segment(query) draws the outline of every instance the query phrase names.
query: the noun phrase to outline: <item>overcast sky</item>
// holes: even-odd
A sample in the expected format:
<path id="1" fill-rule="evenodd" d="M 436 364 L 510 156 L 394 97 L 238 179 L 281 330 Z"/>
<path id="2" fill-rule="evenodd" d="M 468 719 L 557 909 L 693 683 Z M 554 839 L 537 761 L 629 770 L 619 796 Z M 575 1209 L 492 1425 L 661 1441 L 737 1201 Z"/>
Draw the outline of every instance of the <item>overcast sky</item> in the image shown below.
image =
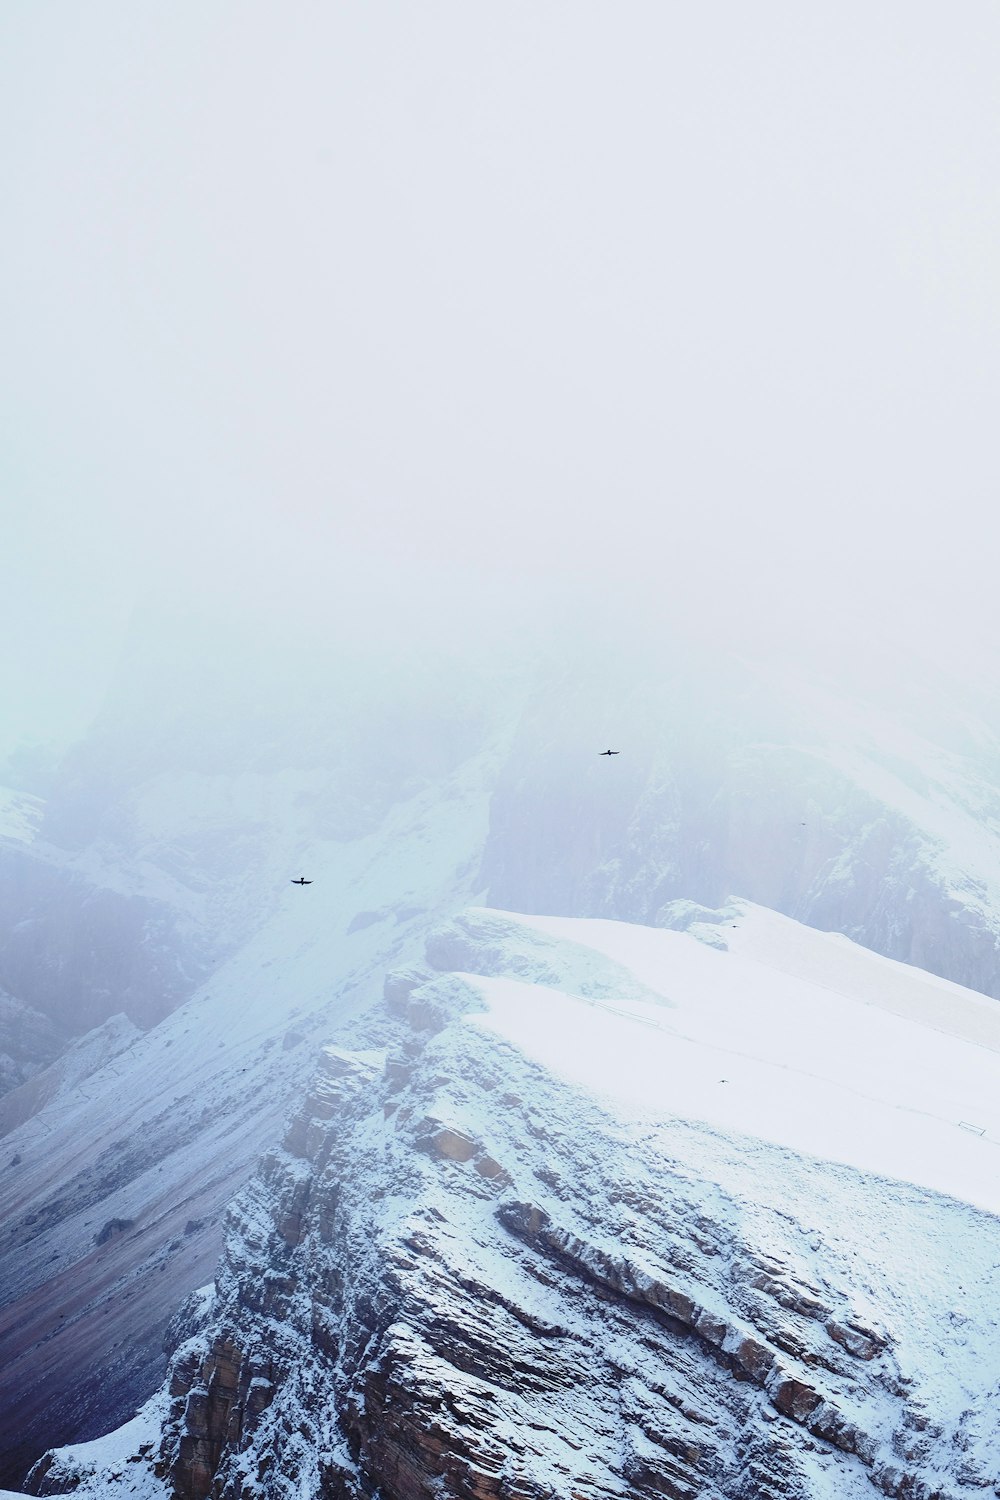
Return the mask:
<path id="1" fill-rule="evenodd" d="M 735 632 L 770 620 L 778 635 L 820 618 L 829 631 L 944 630 L 980 644 L 995 618 L 1000 370 L 1000 10 L 991 2 L 638 3 L 297 3 L 293 0 L 6 0 L 0 12 L 0 270 L 3 451 L 0 749 L 16 739 L 66 734 L 92 712 L 135 599 L 264 612 L 322 599 L 345 573 L 386 611 L 385 568 L 433 566 L 427 610 L 452 576 L 512 591 L 519 610 L 573 581 L 619 619 L 640 593 Z"/>

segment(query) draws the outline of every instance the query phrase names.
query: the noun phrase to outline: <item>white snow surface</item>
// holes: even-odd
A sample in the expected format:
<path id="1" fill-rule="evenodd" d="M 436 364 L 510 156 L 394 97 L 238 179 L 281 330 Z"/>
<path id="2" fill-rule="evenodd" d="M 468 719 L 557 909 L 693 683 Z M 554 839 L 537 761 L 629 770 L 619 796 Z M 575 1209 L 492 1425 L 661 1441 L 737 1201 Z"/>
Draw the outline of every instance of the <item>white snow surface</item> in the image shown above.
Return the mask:
<path id="1" fill-rule="evenodd" d="M 47 1477 L 50 1483 L 60 1482 L 83 1500 L 98 1500 L 111 1493 L 123 1500 L 158 1500 L 170 1494 L 169 1485 L 153 1473 L 153 1465 L 158 1457 L 161 1425 L 169 1405 L 163 1392 L 159 1392 L 144 1405 L 134 1417 L 109 1434 L 90 1441 L 70 1444 L 53 1451 L 54 1463 Z"/>
<path id="2" fill-rule="evenodd" d="M 37 797 L 5 786 L 0 786 L 0 840 L 8 840 L 16 843 L 29 844 L 34 840 L 44 812 L 44 802 Z"/>
<path id="3" fill-rule="evenodd" d="M 821 933 L 745 901 L 731 906 L 732 918 L 714 929 L 727 940 L 728 952 L 700 941 L 693 935 L 608 921 L 512 916 L 510 920 L 609 957 L 664 1002 L 596 1002 L 574 996 L 505 978 L 476 978 L 489 1012 L 475 1021 L 502 1034 L 560 1078 L 587 1090 L 630 1118 L 684 1117 L 944 1193 L 1000 1215 L 1000 1003 L 906 965 L 873 954 L 838 934 Z"/>
<path id="4" fill-rule="evenodd" d="M 992 1409 L 1000 1383 L 1000 1010 L 997 1002 L 746 902 L 734 902 L 719 920 L 702 924 L 702 937 L 728 942 L 726 951 L 692 935 L 613 922 L 504 914 L 514 933 L 523 928 L 591 952 L 597 967 L 610 959 L 663 1002 L 590 998 L 507 977 L 467 974 L 486 1006 L 464 1020 L 515 1048 L 563 1086 L 565 1114 L 582 1092 L 601 1107 L 642 1157 L 670 1156 L 741 1202 L 764 1244 L 776 1219 L 796 1219 L 816 1253 L 815 1276 L 832 1253 L 848 1270 L 857 1312 L 878 1327 L 889 1313 L 899 1365 L 915 1378 L 935 1423 L 967 1432 L 967 1447 L 1000 1485 L 1000 1436 Z M 488 1120 L 455 1118 L 454 1123 L 489 1143 L 497 1128 Z"/>
<path id="5" fill-rule="evenodd" d="M 585 1094 L 609 1116 L 609 1135 L 631 1138 L 638 1160 L 670 1157 L 740 1202 L 758 1240 L 787 1260 L 782 1220 L 796 1221 L 815 1254 L 803 1276 L 821 1281 L 831 1254 L 846 1271 L 857 1313 L 877 1327 L 889 1318 L 898 1365 L 913 1379 L 936 1427 L 965 1434 L 964 1446 L 1000 1486 L 1000 1443 L 993 1403 L 1000 1386 L 1000 1011 L 997 1002 L 746 902 L 735 902 L 718 921 L 704 923 L 702 935 L 730 945 L 721 951 L 692 935 L 607 921 L 480 913 L 510 923 L 512 954 L 524 928 L 574 948 L 573 971 L 580 973 L 580 949 L 592 953 L 596 972 L 611 960 L 663 1002 L 588 997 L 497 973 L 464 975 L 480 994 L 486 1010 L 466 1016 L 463 1025 L 490 1033 L 545 1070 L 546 1109 L 556 1097 L 563 1128 L 573 1129 L 574 1098 Z M 488 1145 L 498 1137 L 497 1120 L 472 1113 L 451 1122 Z M 580 1139 L 581 1158 L 611 1148 Z M 621 1254 L 623 1243 L 613 1235 L 605 1249 Z"/>

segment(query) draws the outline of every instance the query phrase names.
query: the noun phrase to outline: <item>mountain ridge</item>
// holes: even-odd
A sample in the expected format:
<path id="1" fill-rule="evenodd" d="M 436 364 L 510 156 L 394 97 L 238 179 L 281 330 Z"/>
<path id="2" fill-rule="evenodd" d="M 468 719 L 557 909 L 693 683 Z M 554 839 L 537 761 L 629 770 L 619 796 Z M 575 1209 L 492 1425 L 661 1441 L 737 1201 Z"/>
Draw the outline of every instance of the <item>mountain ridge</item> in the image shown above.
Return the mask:
<path id="1" fill-rule="evenodd" d="M 918 733 L 909 716 L 892 736 L 864 699 L 813 684 L 798 694 L 744 663 L 710 684 L 704 665 L 671 666 L 658 684 L 640 664 L 623 673 L 598 664 L 547 678 L 544 692 L 494 661 L 486 669 L 457 739 L 452 732 L 467 683 L 427 680 L 443 713 L 435 731 L 405 724 L 424 687 L 418 669 L 396 716 L 365 718 L 368 693 L 349 732 L 332 719 L 299 765 L 304 707 L 262 741 L 239 745 L 229 778 L 221 768 L 239 727 L 227 714 L 244 689 L 213 675 L 211 744 L 200 755 L 198 695 L 172 719 L 161 705 L 163 741 L 132 766 L 126 682 L 116 712 L 62 778 L 49 774 L 49 803 L 86 799 L 112 736 L 120 772 L 100 784 L 98 830 L 73 849 L 35 843 L 51 878 L 49 925 L 60 923 L 60 880 L 106 876 L 122 900 L 138 879 L 198 940 L 146 945 L 161 965 L 187 965 L 188 999 L 90 1073 L 35 1074 L 11 1098 L 2 1202 L 11 1233 L 0 1257 L 7 1293 L 0 1324 L 8 1381 L 5 1477 L 11 1481 L 55 1439 L 92 1437 L 126 1415 L 160 1378 L 160 1340 L 177 1304 L 213 1272 L 225 1206 L 306 1089 L 315 1045 L 369 1041 L 384 968 L 417 961 L 438 924 L 470 903 L 670 926 L 683 922 L 677 902 L 718 913 L 734 891 L 995 993 L 998 987 L 1000 830 L 990 778 L 1000 759 L 989 713 L 977 722 L 963 699 Z M 31 859 L 35 804 L 17 827 L 17 860 Z M 611 762 L 596 755 L 619 724 L 624 753 Z M 98 1246 L 93 1238 L 118 1219 L 135 1225 Z M 102 1058 L 100 1033 L 72 1056 Z M 317 883 L 292 891 L 285 878 L 305 870 Z M 388 761 L 372 770 L 385 735 L 396 736 Z M 328 777 L 320 767 L 325 743 L 339 747 Z M 199 975 L 187 961 L 196 946 L 210 972 Z M 184 775 L 171 779 L 172 733 Z M 42 819 L 36 841 L 59 827 Z"/>
<path id="2" fill-rule="evenodd" d="M 860 975 L 877 995 L 885 961 L 868 955 L 743 902 L 735 935 L 754 928 L 759 956 L 751 960 L 685 933 L 470 910 L 431 939 L 427 966 L 388 978 L 385 1048 L 375 1054 L 329 1047 L 305 1105 L 232 1208 L 210 1323 L 176 1351 L 168 1385 L 155 1400 L 160 1435 L 109 1471 L 81 1453 L 51 1456 L 34 1470 L 30 1492 L 154 1496 L 383 1495 L 388 1500 L 573 1496 L 770 1497 L 921 1496 L 965 1500 L 1000 1482 L 1000 1455 L 989 1407 L 1000 1384 L 994 1299 L 1000 1254 L 1000 1220 L 961 1194 L 996 1195 L 991 1145 L 945 1120 L 955 1147 L 947 1185 L 885 1175 L 886 1163 L 904 1160 L 913 1113 L 895 1078 L 882 1079 L 848 1048 L 821 1061 L 845 1091 L 834 1119 L 850 1159 L 852 1095 L 875 1088 L 887 1153 L 880 1164 L 806 1153 L 810 1121 L 793 1119 L 791 1140 L 735 1130 L 719 1089 L 741 1087 L 739 1072 L 719 1082 L 718 1058 L 739 1059 L 705 1004 L 722 1002 L 732 1024 L 756 1022 L 756 1050 L 772 1071 L 790 1012 L 761 1008 L 780 982 L 801 1017 L 799 1045 L 816 1053 L 812 1012 L 857 1008 Z M 919 1051 L 931 1027 L 868 1005 L 869 1037 L 886 1025 Z M 825 989 L 775 968 L 760 956 L 768 946 L 794 970 L 804 953 L 835 982 Z M 899 987 L 937 988 L 944 1022 L 955 988 L 895 965 Z M 936 1082 L 933 1108 L 951 1109 L 947 1082 Z M 726 941 L 729 913 L 701 924 Z M 1000 1055 L 989 1050 L 991 1089 L 1000 1077 Z M 698 1077 L 691 1047 L 713 1054 Z M 746 991 L 747 967 L 762 974 L 756 991 Z M 621 995 L 623 963 L 635 983 Z"/>

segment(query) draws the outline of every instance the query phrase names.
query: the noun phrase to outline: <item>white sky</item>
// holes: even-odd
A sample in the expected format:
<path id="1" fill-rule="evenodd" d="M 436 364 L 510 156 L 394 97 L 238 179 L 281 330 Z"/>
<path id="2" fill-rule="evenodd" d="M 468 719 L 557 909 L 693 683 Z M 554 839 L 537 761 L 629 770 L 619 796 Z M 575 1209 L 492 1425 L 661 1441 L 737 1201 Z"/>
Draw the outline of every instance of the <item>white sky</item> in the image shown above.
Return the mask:
<path id="1" fill-rule="evenodd" d="M 618 618 L 644 593 L 739 633 L 753 620 L 781 635 L 820 617 L 829 629 L 953 631 L 969 640 L 990 637 L 998 537 L 996 408 L 1000 384 L 1000 10 L 986 2 L 674 3 L 306 3 L 302 0 L 7 0 L 0 14 L 0 289 L 3 509 L 0 620 L 9 649 L 0 663 L 0 743 L 72 730 L 93 707 L 135 599 L 255 610 L 324 596 L 340 568 L 377 588 L 387 559 L 434 568 L 434 593 L 469 572 L 536 597 L 575 578 Z"/>

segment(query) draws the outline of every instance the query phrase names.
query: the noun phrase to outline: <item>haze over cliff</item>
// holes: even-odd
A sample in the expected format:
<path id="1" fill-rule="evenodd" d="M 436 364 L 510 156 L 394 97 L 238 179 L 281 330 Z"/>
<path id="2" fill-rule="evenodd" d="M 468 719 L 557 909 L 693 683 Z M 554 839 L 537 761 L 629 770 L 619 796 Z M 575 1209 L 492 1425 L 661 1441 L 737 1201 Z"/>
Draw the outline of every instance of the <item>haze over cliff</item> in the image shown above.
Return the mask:
<path id="1" fill-rule="evenodd" d="M 361 670 L 345 671 L 346 643 L 335 638 L 287 671 L 282 653 L 213 653 L 204 674 L 192 670 L 171 687 L 139 633 L 104 717 L 50 780 L 47 796 L 11 794 L 3 857 L 19 907 L 0 954 L 15 1003 L 51 1007 L 52 1025 L 75 1016 L 80 1036 L 0 1102 L 8 1164 L 4 1177 L 4 1440 L 8 1478 L 18 1480 L 46 1446 L 107 1431 L 150 1393 L 163 1372 L 161 1341 L 179 1303 L 215 1274 L 227 1204 L 309 1087 L 320 1042 L 384 1049 L 388 1022 L 378 1006 L 387 970 L 422 959 L 429 933 L 474 899 L 530 912 L 676 925 L 686 912 L 746 897 L 983 991 L 997 993 L 998 749 L 992 696 L 956 677 L 945 691 L 923 662 L 892 693 L 829 671 L 697 645 L 668 631 L 626 653 L 575 630 L 542 659 L 476 635 L 448 659 L 369 648 Z M 125 963 L 144 974 L 162 1016 L 116 985 Z M 158 682 L 152 723 L 142 690 L 147 679 Z M 300 870 L 315 880 L 303 890 L 287 883 Z M 73 957 L 83 937 L 90 967 Z M 154 976 L 175 973 L 173 994 Z M 599 758 L 609 739 L 622 755 Z"/>
<path id="2" fill-rule="evenodd" d="M 824 1500 L 879 1491 L 902 1500 L 970 1500 L 1000 1489 L 997 1432 L 995 1020 L 1000 997 L 1000 711 L 995 574 L 1000 541 L 997 9 L 994 5 L 757 4 L 317 5 L 311 0 L 45 6 L 10 0 L 0 20 L 0 298 L 4 516 L 0 604 L 0 1481 L 40 1492 L 170 1500 Z"/>
<path id="3" fill-rule="evenodd" d="M 732 1497 L 931 1496 L 970 1500 L 1000 1482 L 996 1284 L 1000 1237 L 994 1153 L 999 1143 L 1000 1022 L 994 1002 L 741 901 L 718 913 L 688 905 L 672 911 L 685 932 L 473 910 L 431 933 L 424 967 L 388 974 L 381 1033 L 388 1050 L 327 1048 L 306 1101 L 230 1211 L 219 1273 L 178 1320 L 169 1383 L 120 1434 L 45 1457 L 27 1482 L 30 1493 L 160 1497 L 337 1496 L 433 1497 Z"/>

